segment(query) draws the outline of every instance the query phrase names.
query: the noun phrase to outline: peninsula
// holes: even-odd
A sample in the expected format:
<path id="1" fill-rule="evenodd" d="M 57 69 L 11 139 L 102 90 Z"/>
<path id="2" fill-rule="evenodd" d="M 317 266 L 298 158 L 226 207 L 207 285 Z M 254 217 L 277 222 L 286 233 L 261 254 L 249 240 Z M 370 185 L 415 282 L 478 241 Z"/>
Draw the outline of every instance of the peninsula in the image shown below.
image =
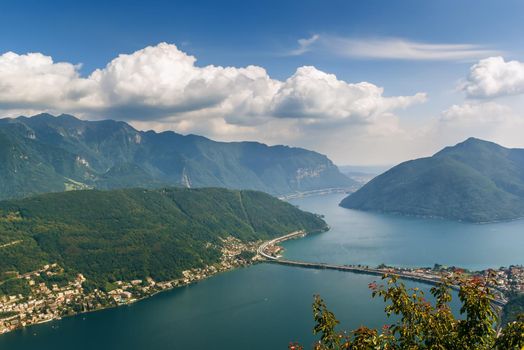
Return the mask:
<path id="1" fill-rule="evenodd" d="M 314 232 L 326 230 L 327 225 L 319 216 L 302 211 L 292 205 L 260 192 L 219 189 L 214 188 L 198 189 L 165 188 L 157 190 L 131 189 L 107 191 L 86 190 L 42 195 L 21 200 L 0 202 L 0 318 L 0 333 L 33 324 L 45 322 L 65 316 L 131 303 L 160 291 L 198 281 L 216 273 L 251 263 L 261 242 L 294 231 Z"/>

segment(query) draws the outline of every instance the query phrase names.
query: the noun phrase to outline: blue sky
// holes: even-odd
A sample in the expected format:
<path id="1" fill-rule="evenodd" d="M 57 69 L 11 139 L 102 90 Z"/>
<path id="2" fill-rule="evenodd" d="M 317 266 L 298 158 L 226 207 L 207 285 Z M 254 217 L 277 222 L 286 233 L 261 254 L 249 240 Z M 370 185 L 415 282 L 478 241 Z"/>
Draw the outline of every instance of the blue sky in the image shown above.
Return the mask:
<path id="1" fill-rule="evenodd" d="M 318 33 L 366 38 L 381 37 L 397 37 L 426 42 L 479 44 L 511 52 L 514 56 L 520 56 L 524 30 L 524 3 L 520 1 L 374 1 L 322 0 L 312 1 L 135 1 L 18 1 L 3 1 L 0 25 L 2 51 L 28 52 L 37 51 L 51 55 L 57 60 L 84 63 L 84 73 L 102 67 L 119 53 L 128 53 L 163 41 L 177 44 L 198 57 L 201 64 L 212 64 L 240 66 L 255 64 L 266 67 L 270 74 L 278 78 L 287 77 L 298 65 L 312 64 L 339 74 L 344 78 L 387 82 L 389 76 L 396 74 L 391 70 L 405 72 L 417 69 L 431 70 L 432 64 L 414 67 L 408 62 L 381 62 L 362 60 L 351 61 L 335 59 L 326 55 L 284 58 L 278 55 L 293 47 L 299 39 Z"/>
<path id="2" fill-rule="evenodd" d="M 509 61 L 523 62 L 524 1 L 349 1 L 328 0 L 318 1 L 245 1 L 3 1 L 0 16 L 0 55 L 10 51 L 20 55 L 39 53 L 60 62 L 76 65 L 76 74 L 87 79 L 95 69 L 103 69 L 120 54 L 130 54 L 162 42 L 175 45 L 178 51 L 196 57 L 195 67 L 219 66 L 240 68 L 252 65 L 264 68 L 271 79 L 284 82 L 295 74 L 298 67 L 309 66 L 349 84 L 365 82 L 384 89 L 381 98 L 411 96 L 421 93 L 427 94 L 423 102 L 419 97 L 406 104 L 399 100 L 382 102 L 370 111 L 354 113 L 355 100 L 349 100 L 325 111 L 334 115 L 328 122 L 319 121 L 320 107 L 312 111 L 305 107 L 327 105 L 328 97 L 319 102 L 302 101 L 297 106 L 297 95 L 304 96 L 303 90 L 291 91 L 279 104 L 263 111 L 243 108 L 220 109 L 222 121 L 210 120 L 205 114 L 218 112 L 211 105 L 226 97 L 212 93 L 205 103 L 186 99 L 175 106 L 162 97 L 163 109 L 155 110 L 152 102 L 136 105 L 137 96 L 152 101 L 147 93 L 135 93 L 131 104 L 122 95 L 119 106 L 72 104 L 49 97 L 45 104 L 41 95 L 30 101 L 10 97 L 2 102 L 0 89 L 0 110 L 8 116 L 42 110 L 73 113 L 90 120 L 107 117 L 127 120 L 138 128 L 172 129 L 183 133 L 192 132 L 223 140 L 254 139 L 270 143 L 286 143 L 315 149 L 327 154 L 340 163 L 370 164 L 395 162 L 433 152 L 448 142 L 457 142 L 465 136 L 478 136 L 519 147 L 517 138 L 504 131 L 492 135 L 493 125 L 487 122 L 501 123 L 504 118 L 516 122 L 520 116 L 519 90 L 493 94 L 465 93 L 461 86 L 469 77 L 471 67 L 487 57 L 503 57 L 504 65 Z M 443 131 L 440 119 L 446 112 L 474 113 L 478 110 L 497 115 L 482 116 L 483 125 L 470 120 L 471 126 L 464 125 L 463 115 L 459 116 L 461 132 L 455 126 Z M 355 92 L 332 90 L 337 101 L 354 98 Z M 126 116 L 115 111 L 134 109 L 149 116 Z M 114 90 L 99 92 L 89 100 L 104 99 Z M 419 141 L 413 134 L 432 133 Z M 275 128 L 287 128 L 289 133 L 274 133 Z M 153 64 L 159 52 L 150 52 Z M 28 82 L 36 77 L 23 75 Z M 454 105 L 462 108 L 448 111 Z M 308 71 L 308 80 L 315 74 Z M 316 74 L 314 79 L 325 80 Z"/>

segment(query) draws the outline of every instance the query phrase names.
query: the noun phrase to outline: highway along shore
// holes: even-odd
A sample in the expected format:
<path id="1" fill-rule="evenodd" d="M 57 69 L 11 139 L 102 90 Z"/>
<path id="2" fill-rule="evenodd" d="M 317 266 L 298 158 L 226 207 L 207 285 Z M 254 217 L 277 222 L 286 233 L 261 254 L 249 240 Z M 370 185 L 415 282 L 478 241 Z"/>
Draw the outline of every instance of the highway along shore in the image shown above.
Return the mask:
<path id="1" fill-rule="evenodd" d="M 379 276 L 390 275 L 395 275 L 403 279 L 410 280 L 435 285 L 439 284 L 444 277 L 451 276 L 458 273 L 475 276 L 482 276 L 486 277 L 495 273 L 497 277 L 497 284 L 500 284 L 500 280 L 511 276 L 515 267 L 505 268 L 501 268 L 497 271 L 489 270 L 485 270 L 472 272 L 462 269 L 454 267 L 448 268 L 437 267 L 429 268 L 418 268 L 396 267 L 381 265 L 377 267 L 372 267 L 360 265 L 341 265 L 318 262 L 309 262 L 285 259 L 282 254 L 284 249 L 278 244 L 288 240 L 302 238 L 308 234 L 304 231 L 296 231 L 285 235 L 262 243 L 257 250 L 259 260 L 271 263 L 313 269 L 327 269 Z M 493 304 L 499 307 L 503 307 L 508 301 L 505 291 L 500 290 L 499 285 L 493 285 L 492 287 L 495 297 Z M 451 288 L 458 289 L 458 285 Z"/>

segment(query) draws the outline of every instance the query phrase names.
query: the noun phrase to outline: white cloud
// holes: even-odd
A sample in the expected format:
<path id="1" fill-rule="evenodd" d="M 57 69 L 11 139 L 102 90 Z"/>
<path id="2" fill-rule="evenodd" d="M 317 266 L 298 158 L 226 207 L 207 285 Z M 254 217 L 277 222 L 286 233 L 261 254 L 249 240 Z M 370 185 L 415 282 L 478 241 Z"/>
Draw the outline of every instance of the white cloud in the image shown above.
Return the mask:
<path id="1" fill-rule="evenodd" d="M 95 87 L 92 81 L 81 79 L 78 72 L 79 66 L 68 63 L 54 63 L 51 57 L 36 53 L 31 53 L 24 55 L 18 55 L 12 52 L 8 52 L 0 56 L 0 105 L 3 109 L 10 108 L 47 108 L 51 106 L 55 108 L 68 108 L 74 105 L 78 106 L 83 104 L 85 100 L 90 98 Z"/>
<path id="2" fill-rule="evenodd" d="M 441 121 L 445 123 L 476 124 L 491 123 L 500 124 L 513 119 L 513 112 L 510 107 L 493 102 L 487 102 L 483 103 L 466 103 L 458 105 L 454 105 L 442 112 Z"/>
<path id="3" fill-rule="evenodd" d="M 382 115 L 387 117 L 393 110 L 426 100 L 424 95 L 384 97 L 382 88 L 367 82 L 351 84 L 337 79 L 335 75 L 324 73 L 313 67 L 300 67 L 293 76 L 285 81 L 272 79 L 263 68 L 256 66 L 240 68 L 209 65 L 202 67 L 196 66 L 196 58 L 178 49 L 175 45 L 163 43 L 131 53 L 119 55 L 104 67 L 83 78 L 79 73 L 79 66 L 65 62 L 54 63 L 51 57 L 38 53 L 20 55 L 10 52 L 0 55 L 0 109 L 5 111 L 26 109 L 76 113 L 91 118 L 108 117 L 122 120 L 148 122 L 154 125 L 169 123 L 181 126 L 189 132 L 206 129 L 213 134 L 227 135 L 251 127 L 286 118 L 294 120 L 299 124 L 319 124 L 337 122 L 360 124 L 379 124 Z"/>
<path id="4" fill-rule="evenodd" d="M 367 123 L 389 111 L 425 101 L 426 97 L 425 93 L 419 93 L 413 96 L 403 97 L 384 97 L 382 88 L 367 82 L 363 82 L 355 84 L 350 84 L 337 79 L 335 75 L 322 72 L 311 66 L 299 67 L 294 75 L 284 82 L 273 99 L 273 112 L 275 116 L 289 118 L 303 118 L 313 122 L 332 120 L 333 121 L 351 121 L 357 123 Z"/>
<path id="5" fill-rule="evenodd" d="M 407 146 L 406 134 L 395 111 L 426 101 L 425 93 L 417 93 L 410 96 L 387 96 L 383 88 L 368 82 L 350 83 L 310 66 L 300 67 L 288 79 L 280 80 L 271 78 L 264 68 L 257 66 L 242 67 L 198 66 L 194 57 L 169 44 L 161 43 L 132 53 L 119 55 L 105 66 L 85 76 L 80 75 L 79 65 L 66 62 L 54 62 L 52 58 L 39 53 L 19 54 L 10 52 L 0 55 L 0 116 L 32 115 L 44 111 L 52 113 L 68 113 L 87 119 L 111 118 L 127 121 L 139 129 L 172 130 L 183 133 L 194 133 L 225 141 L 240 140 L 255 140 L 273 144 L 287 144 L 309 148 L 325 153 L 340 163 L 347 163 L 347 157 L 351 154 L 354 161 L 362 163 L 377 162 L 394 157 L 395 161 Z M 369 156 L 370 152 L 376 152 L 374 157 Z"/>
<path id="6" fill-rule="evenodd" d="M 392 38 L 388 37 L 380 38 L 357 38 L 322 35 L 317 34 L 308 39 L 299 39 L 299 49 L 291 51 L 291 54 L 299 55 L 312 50 L 314 45 L 317 50 L 328 52 L 339 56 L 351 58 L 393 59 L 400 60 L 413 60 L 452 61 L 473 60 L 501 53 L 497 51 L 489 49 L 483 46 L 463 43 L 459 44 L 443 43 L 431 43 L 419 42 L 401 38 Z"/>
<path id="7" fill-rule="evenodd" d="M 471 67 L 470 72 L 465 82 L 463 83 L 462 88 L 469 97 L 478 98 L 487 98 L 506 95 L 512 95 L 524 93 L 524 63 L 517 61 L 505 61 L 503 57 L 491 57 L 481 60 L 476 64 Z"/>
<path id="8" fill-rule="evenodd" d="M 121 111 L 131 119 L 149 119 L 195 111 L 204 111 L 209 108 L 220 107 L 223 113 L 242 112 L 248 115 L 264 112 L 264 108 L 272 94 L 278 89 L 279 82 L 271 79 L 262 67 L 250 66 L 243 68 L 212 66 L 199 67 L 195 65 L 196 59 L 179 50 L 175 45 L 162 43 L 156 46 L 146 48 L 129 55 L 121 55 L 112 61 L 103 69 L 97 70 L 88 78 L 98 83 L 100 98 L 109 111 L 117 114 Z M 134 111 L 142 110 L 143 116 L 129 116 Z"/>
<path id="9" fill-rule="evenodd" d="M 329 148 L 340 154 L 348 154 L 359 163 L 366 164 L 393 164 L 410 159 L 430 156 L 447 146 L 454 145 L 471 137 L 492 141 L 507 147 L 524 147 L 524 141 L 522 137 L 522 130 L 524 130 L 524 115 L 509 106 L 493 102 L 471 101 L 453 105 L 433 117 L 421 115 L 417 116 L 417 122 L 400 119 L 396 130 L 393 122 L 393 132 L 387 130 L 381 134 L 376 130 L 365 137 L 354 135 L 345 139 L 340 136 L 332 137 L 336 144 L 332 144 Z M 387 125 L 383 121 L 382 126 Z"/>
<path id="10" fill-rule="evenodd" d="M 468 102 L 466 103 L 454 105 L 442 112 L 436 124 L 429 131 L 438 142 L 440 147 L 457 143 L 462 141 L 470 137 L 475 137 L 496 142 L 509 147 L 520 147 L 524 146 L 522 139 L 522 131 L 524 128 L 524 118 L 508 106 L 493 102 Z"/>

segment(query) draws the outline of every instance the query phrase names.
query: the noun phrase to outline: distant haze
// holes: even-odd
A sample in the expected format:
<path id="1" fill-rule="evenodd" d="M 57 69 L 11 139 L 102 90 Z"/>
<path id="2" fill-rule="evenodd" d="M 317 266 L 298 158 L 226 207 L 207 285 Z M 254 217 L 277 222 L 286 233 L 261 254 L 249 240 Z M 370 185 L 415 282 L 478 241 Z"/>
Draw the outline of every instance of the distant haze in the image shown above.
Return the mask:
<path id="1" fill-rule="evenodd" d="M 395 165 L 372 165 L 368 166 L 352 165 L 338 165 L 339 170 L 344 173 L 360 173 L 376 175 L 380 174 L 386 171 Z"/>

